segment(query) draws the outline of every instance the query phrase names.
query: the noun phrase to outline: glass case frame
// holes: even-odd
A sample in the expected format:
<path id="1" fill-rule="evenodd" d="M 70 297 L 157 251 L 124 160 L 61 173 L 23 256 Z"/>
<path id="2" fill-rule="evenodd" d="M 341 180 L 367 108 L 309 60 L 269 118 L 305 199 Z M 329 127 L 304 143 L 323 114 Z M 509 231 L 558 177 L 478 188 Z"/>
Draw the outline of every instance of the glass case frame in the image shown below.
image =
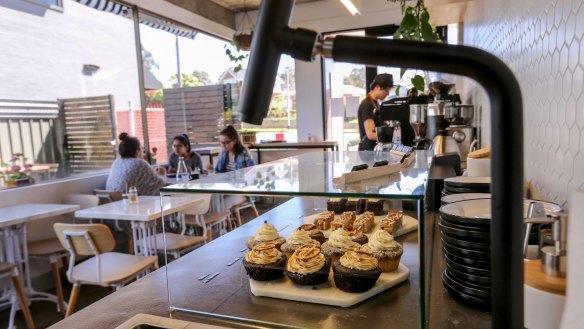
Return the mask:
<path id="1" fill-rule="evenodd" d="M 366 198 L 402 200 L 411 200 L 414 206 L 418 221 L 417 241 L 419 253 L 418 265 L 419 305 L 419 327 L 426 327 L 427 322 L 426 301 L 428 294 L 426 286 L 425 227 L 424 223 L 425 213 L 424 204 L 431 152 L 421 151 L 414 153 L 415 160 L 410 166 L 390 175 L 377 177 L 345 185 L 335 185 L 332 179 L 350 171 L 353 167 L 364 163 L 371 167 L 377 161 L 386 160 L 390 163 L 397 163 L 402 159 L 387 152 L 319 152 L 312 152 L 226 173 L 213 175 L 194 181 L 169 186 L 161 189 L 161 196 L 177 193 L 190 193 L 282 197 L 337 198 Z M 249 322 L 265 325 L 291 327 L 290 323 L 281 323 L 263 319 L 240 318 L 232 315 L 198 308 L 195 304 L 187 301 L 183 298 L 181 288 L 174 287 L 173 275 L 181 274 L 180 259 L 166 267 L 167 271 L 169 311 L 180 311 L 232 320 L 236 322 Z M 246 249 L 241 244 L 240 253 Z M 250 230 L 248 236 L 254 235 Z M 211 248 L 213 244 L 203 247 Z"/>

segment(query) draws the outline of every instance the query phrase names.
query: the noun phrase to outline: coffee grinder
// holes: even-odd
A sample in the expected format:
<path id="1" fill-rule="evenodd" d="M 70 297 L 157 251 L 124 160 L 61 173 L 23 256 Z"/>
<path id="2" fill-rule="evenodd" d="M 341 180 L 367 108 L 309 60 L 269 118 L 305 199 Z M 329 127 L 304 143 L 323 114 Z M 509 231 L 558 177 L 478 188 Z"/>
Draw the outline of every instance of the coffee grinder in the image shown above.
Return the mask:
<path id="1" fill-rule="evenodd" d="M 414 144 L 414 149 L 429 149 L 432 143 L 431 139 L 425 138 L 426 134 L 426 126 L 427 112 L 428 104 L 412 104 L 409 106 L 410 112 L 409 121 L 415 135 Z"/>
<path id="2" fill-rule="evenodd" d="M 445 119 L 449 122 L 449 126 L 446 128 L 447 134 L 451 136 L 458 144 L 460 151 L 461 160 L 463 164 L 462 167 L 465 167 L 467 157 L 470 150 L 471 144 L 475 138 L 475 127 L 471 126 L 474 113 L 474 105 L 449 104 L 445 108 L 444 115 Z"/>

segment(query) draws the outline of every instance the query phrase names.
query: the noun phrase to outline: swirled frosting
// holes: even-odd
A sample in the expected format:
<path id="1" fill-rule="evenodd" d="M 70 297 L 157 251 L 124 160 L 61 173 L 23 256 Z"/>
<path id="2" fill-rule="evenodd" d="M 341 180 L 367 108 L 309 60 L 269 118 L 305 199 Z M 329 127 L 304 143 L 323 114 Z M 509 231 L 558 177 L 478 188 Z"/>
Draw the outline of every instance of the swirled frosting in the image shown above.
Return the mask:
<path id="1" fill-rule="evenodd" d="M 340 264 L 348 268 L 359 270 L 370 270 L 374 269 L 378 267 L 378 262 L 376 258 L 375 258 L 369 253 L 363 251 L 349 250 L 344 255 L 340 257 Z"/>
<path id="2" fill-rule="evenodd" d="M 275 240 L 279 238 L 279 235 L 277 231 L 274 226 L 266 222 L 259 228 L 254 237 L 256 242 L 257 241 L 263 242 L 267 241 L 271 241 Z"/>
<path id="3" fill-rule="evenodd" d="M 309 232 L 298 229 L 293 231 L 290 235 L 287 240 L 287 243 L 291 245 L 299 245 L 301 246 L 309 244 L 314 244 L 319 246 L 320 244 L 319 242 L 310 238 L 310 236 Z"/>
<path id="4" fill-rule="evenodd" d="M 313 245 L 307 245 L 297 249 L 288 261 L 287 266 L 288 271 L 297 273 L 302 274 L 308 274 L 316 272 L 324 266 L 325 262 L 325 258 L 318 247 Z"/>
<path id="5" fill-rule="evenodd" d="M 368 245 L 373 252 L 380 251 L 392 251 L 398 248 L 398 243 L 394 240 L 393 236 L 384 230 L 379 230 L 372 234 L 369 240 Z"/>
<path id="6" fill-rule="evenodd" d="M 353 248 L 359 249 L 360 245 L 352 240 L 347 231 L 342 228 L 339 228 L 331 233 L 329 237 L 328 244 L 333 247 L 338 248 L 348 249 Z"/>
<path id="7" fill-rule="evenodd" d="M 282 253 L 276 248 L 274 244 L 270 243 L 259 243 L 250 251 L 245 255 L 245 260 L 250 263 L 259 264 L 263 264 L 261 265 L 267 264 L 274 263 L 281 259 Z"/>

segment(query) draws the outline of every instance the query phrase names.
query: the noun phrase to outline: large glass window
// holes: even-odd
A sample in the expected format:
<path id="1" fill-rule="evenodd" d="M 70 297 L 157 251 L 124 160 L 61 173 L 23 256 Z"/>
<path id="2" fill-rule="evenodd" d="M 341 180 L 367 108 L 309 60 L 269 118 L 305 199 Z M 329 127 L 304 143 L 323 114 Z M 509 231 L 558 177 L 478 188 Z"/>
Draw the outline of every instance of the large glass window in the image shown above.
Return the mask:
<path id="1" fill-rule="evenodd" d="M 47 10 L 40 16 L 38 2 L 53 5 L 61 1 L 14 1 L 5 6 L 0 5 L 0 43 L 4 45 L 0 63 L 0 181 L 1 188 L 17 186 L 109 168 L 116 155 L 116 126 L 115 109 L 140 103 L 140 90 L 138 80 L 133 21 L 124 15 L 94 9 L 74 1 L 64 0 L 62 11 Z M 127 9 L 124 14 L 131 15 L 131 10 Z"/>

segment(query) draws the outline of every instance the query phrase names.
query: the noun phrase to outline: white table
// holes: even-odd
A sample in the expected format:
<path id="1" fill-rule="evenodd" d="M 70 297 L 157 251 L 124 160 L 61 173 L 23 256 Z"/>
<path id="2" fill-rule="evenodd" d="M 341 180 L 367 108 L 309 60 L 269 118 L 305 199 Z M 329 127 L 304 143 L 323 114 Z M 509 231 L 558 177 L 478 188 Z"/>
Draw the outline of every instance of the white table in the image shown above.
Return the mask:
<path id="1" fill-rule="evenodd" d="M 156 220 L 164 216 L 183 211 L 203 201 L 200 195 L 174 195 L 162 197 L 162 209 L 161 206 L 161 198 L 158 196 L 138 196 L 139 203 L 131 204 L 124 200 L 84 209 L 75 212 L 76 218 L 94 218 L 131 221 L 132 237 L 135 244 L 134 251 L 135 255 L 141 255 L 148 256 L 157 255 L 156 236 Z"/>
<path id="2" fill-rule="evenodd" d="M 0 262 L 9 262 L 17 264 L 18 268 L 24 279 L 25 291 L 30 300 L 40 300 L 55 302 L 59 308 L 57 296 L 51 294 L 35 291 L 32 286 L 30 276 L 28 260 L 27 237 L 27 223 L 73 212 L 79 209 L 79 205 L 57 204 L 20 204 L 18 205 L 0 208 L 0 245 L 2 248 L 0 251 Z M 8 327 L 12 329 L 16 308 L 15 306 L 16 300 L 13 290 L 6 290 L 0 297 L 0 307 L 5 305 L 12 304 Z"/>

